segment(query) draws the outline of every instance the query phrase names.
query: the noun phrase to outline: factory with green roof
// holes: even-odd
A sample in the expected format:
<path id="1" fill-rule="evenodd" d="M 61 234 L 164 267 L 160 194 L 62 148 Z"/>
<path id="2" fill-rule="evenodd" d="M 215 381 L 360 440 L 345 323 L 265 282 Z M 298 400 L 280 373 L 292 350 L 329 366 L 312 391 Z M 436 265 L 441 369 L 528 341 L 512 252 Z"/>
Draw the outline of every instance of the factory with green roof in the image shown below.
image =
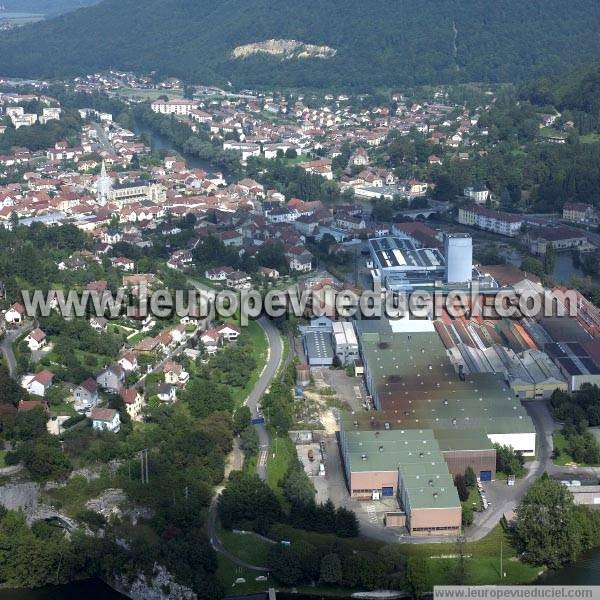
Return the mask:
<path id="1" fill-rule="evenodd" d="M 457 535 L 461 527 L 461 507 L 452 478 L 471 467 L 482 481 L 495 479 L 496 453 L 494 443 L 509 446 L 529 457 L 535 455 L 536 433 L 530 417 L 503 378 L 489 373 L 468 374 L 453 365 L 431 321 L 406 319 L 365 319 L 355 321 L 366 386 L 375 409 L 367 412 L 342 414 L 340 422 L 340 449 L 350 494 L 356 499 L 373 500 L 396 497 L 402 513 L 402 523 L 412 535 Z"/>

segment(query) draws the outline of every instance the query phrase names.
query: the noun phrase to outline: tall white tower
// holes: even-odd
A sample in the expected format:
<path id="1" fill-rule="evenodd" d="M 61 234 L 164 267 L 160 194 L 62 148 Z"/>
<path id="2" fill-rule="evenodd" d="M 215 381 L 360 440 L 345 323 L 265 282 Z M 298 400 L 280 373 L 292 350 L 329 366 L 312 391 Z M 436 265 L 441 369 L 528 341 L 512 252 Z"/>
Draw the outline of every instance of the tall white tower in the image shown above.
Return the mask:
<path id="1" fill-rule="evenodd" d="M 446 283 L 469 283 L 472 279 L 472 239 L 469 234 L 455 233 L 445 235 L 444 243 L 446 262 Z"/>
<path id="2" fill-rule="evenodd" d="M 105 161 L 103 160 L 100 174 L 96 182 L 96 193 L 97 199 L 101 204 L 105 204 L 108 200 L 110 192 L 112 189 L 113 181 L 108 175 L 106 170 Z"/>

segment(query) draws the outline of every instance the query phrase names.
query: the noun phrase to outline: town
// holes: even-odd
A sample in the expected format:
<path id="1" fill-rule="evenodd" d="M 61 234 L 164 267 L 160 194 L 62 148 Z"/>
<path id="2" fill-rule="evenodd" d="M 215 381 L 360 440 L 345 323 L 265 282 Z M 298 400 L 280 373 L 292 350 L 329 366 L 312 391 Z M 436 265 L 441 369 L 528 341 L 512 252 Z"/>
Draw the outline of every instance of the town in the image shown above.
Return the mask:
<path id="1" fill-rule="evenodd" d="M 113 527 L 118 541 L 138 522 L 163 511 L 168 487 L 149 492 L 155 480 L 167 476 L 169 462 L 187 472 L 180 481 L 172 473 L 173 505 L 198 495 L 197 516 L 206 521 L 206 542 L 232 570 L 220 578 L 241 593 L 280 584 L 291 589 L 314 581 L 306 562 L 293 577 L 283 560 L 304 531 L 362 539 L 387 550 L 393 544 L 433 553 L 424 544 L 459 543 L 461 553 L 487 539 L 508 540 L 507 583 L 532 582 L 548 562 L 521 563 L 512 540 L 532 488 L 549 478 L 571 493 L 575 507 L 600 504 L 600 363 L 599 212 L 582 192 L 544 210 L 543 189 L 529 163 L 519 184 L 483 175 L 505 142 L 495 88 L 482 87 L 468 100 L 447 87 L 392 92 L 389 96 L 231 91 L 126 72 L 109 71 L 57 82 L 0 80 L 0 194 L 2 378 L 0 476 L 7 478 L 7 509 L 24 511 L 28 523 L 58 521 L 70 536 L 80 523 L 91 532 Z M 334 309 L 327 317 L 314 309 L 325 292 L 374 290 L 393 294 L 430 290 L 475 292 L 482 306 L 508 291 L 546 301 L 567 313 L 527 316 L 478 315 L 470 304 L 459 317 L 449 310 L 398 319 L 345 318 Z M 289 296 L 310 290 L 313 302 L 300 314 L 273 319 L 263 316 L 244 327 L 238 313 L 226 318 L 196 314 L 159 318 L 138 309 L 141 290 L 195 290 L 204 293 L 278 290 Z M 83 319 L 61 315 L 56 299 L 48 316 L 27 312 L 23 290 L 110 292 L 127 290 L 136 310 L 115 318 L 89 311 Z M 577 134 L 573 118 L 541 108 L 526 116 L 529 129 L 519 141 L 533 152 L 559 152 Z M 397 566 L 388 564 L 376 580 L 361 574 L 348 588 L 388 587 Z M 177 566 L 155 561 L 163 570 L 152 585 L 179 585 Z M 320 559 L 343 565 L 334 544 Z M 179 443 L 198 461 L 192 466 L 176 447 Z M 182 581 L 199 590 L 202 573 Z M 324 581 L 340 585 L 342 575 Z"/>

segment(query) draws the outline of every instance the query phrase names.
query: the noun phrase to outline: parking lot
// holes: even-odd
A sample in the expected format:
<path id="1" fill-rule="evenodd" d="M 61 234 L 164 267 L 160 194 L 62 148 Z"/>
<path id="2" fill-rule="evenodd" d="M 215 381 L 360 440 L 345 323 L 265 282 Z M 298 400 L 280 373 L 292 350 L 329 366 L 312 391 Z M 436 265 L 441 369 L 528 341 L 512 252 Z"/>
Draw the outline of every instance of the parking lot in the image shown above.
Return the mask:
<path id="1" fill-rule="evenodd" d="M 335 391 L 338 398 L 349 406 L 352 411 L 364 411 L 367 398 L 367 392 L 362 377 L 349 377 L 344 370 L 338 369 L 322 369 L 322 375 L 323 381 Z"/>

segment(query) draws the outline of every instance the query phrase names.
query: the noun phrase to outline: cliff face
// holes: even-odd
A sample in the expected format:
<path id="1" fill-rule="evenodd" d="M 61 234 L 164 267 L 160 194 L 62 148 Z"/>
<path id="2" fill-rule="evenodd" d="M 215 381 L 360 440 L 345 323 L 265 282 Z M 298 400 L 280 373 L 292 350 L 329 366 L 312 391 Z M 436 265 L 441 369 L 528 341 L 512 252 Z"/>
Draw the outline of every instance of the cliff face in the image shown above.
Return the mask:
<path id="1" fill-rule="evenodd" d="M 198 596 L 191 589 L 179 584 L 175 582 L 173 577 L 163 566 L 156 565 L 152 577 L 148 578 L 142 573 L 138 574 L 135 580 L 131 581 L 124 578 L 118 577 L 114 582 L 114 586 L 117 590 L 126 595 L 133 600 L 198 600 Z"/>
<path id="2" fill-rule="evenodd" d="M 279 56 L 286 59 L 295 59 L 316 58 L 325 59 L 335 56 L 336 50 L 328 46 L 322 46 L 304 43 L 296 40 L 276 39 L 271 39 L 266 41 L 247 44 L 236 47 L 231 53 L 231 57 L 235 59 L 242 59 L 254 54 L 267 54 L 275 56 Z"/>

